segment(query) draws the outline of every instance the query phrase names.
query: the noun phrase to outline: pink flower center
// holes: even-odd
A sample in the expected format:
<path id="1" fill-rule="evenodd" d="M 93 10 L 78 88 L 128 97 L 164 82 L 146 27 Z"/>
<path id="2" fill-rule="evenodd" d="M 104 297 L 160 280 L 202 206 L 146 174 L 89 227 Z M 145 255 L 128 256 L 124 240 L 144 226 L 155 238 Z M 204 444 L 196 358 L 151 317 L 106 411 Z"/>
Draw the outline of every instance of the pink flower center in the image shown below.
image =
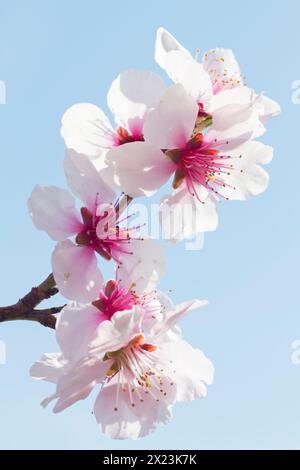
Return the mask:
<path id="1" fill-rule="evenodd" d="M 116 130 L 117 137 L 116 135 L 116 144 L 117 146 L 122 145 L 126 143 L 129 143 L 139 141 L 144 141 L 144 137 L 142 133 L 137 131 L 138 132 L 130 132 L 124 128 L 120 127 Z"/>
<path id="2" fill-rule="evenodd" d="M 187 187 L 189 192 L 200 200 L 198 196 L 195 184 L 199 184 L 218 195 L 223 197 L 219 190 L 226 187 L 236 188 L 226 183 L 226 177 L 230 176 L 233 166 L 231 162 L 232 156 L 221 154 L 217 148 L 218 144 L 216 140 L 212 142 L 206 142 L 202 133 L 197 133 L 193 138 L 189 140 L 183 149 L 176 149 L 165 152 L 177 165 L 177 169 L 174 177 L 173 186 L 176 190 L 185 179 Z"/>
<path id="3" fill-rule="evenodd" d="M 122 221 L 119 217 L 118 200 L 116 204 L 117 205 L 109 207 L 100 215 L 96 214 L 98 205 L 95 203 L 95 214 L 92 214 L 88 208 L 84 207 L 81 208 L 81 215 L 83 223 L 83 228 L 80 233 L 78 233 L 75 239 L 76 243 L 81 246 L 87 246 L 95 250 L 99 255 L 108 260 L 113 258 L 116 262 L 120 262 L 119 254 L 132 254 L 126 247 L 130 241 L 130 231 L 138 229 L 140 227 L 122 228 L 118 224 L 127 220 L 129 216 L 123 218 Z"/>
<path id="4" fill-rule="evenodd" d="M 114 313 L 121 311 L 130 310 L 134 305 L 141 307 L 144 311 L 145 319 L 155 318 L 162 310 L 162 306 L 158 300 L 156 291 L 138 296 L 134 290 L 135 285 L 133 284 L 129 290 L 123 286 L 119 280 L 109 280 L 106 285 L 105 288 L 100 291 L 99 298 L 93 302 L 93 305 L 101 311 L 103 320 L 110 320 Z"/>
<path id="5" fill-rule="evenodd" d="M 130 310 L 136 303 L 136 299 L 135 295 L 120 284 L 120 282 L 113 280 L 109 280 L 106 285 L 105 288 L 100 291 L 99 299 L 93 302 L 93 305 L 99 309 L 102 312 L 103 320 L 110 320 L 114 313 L 119 311 Z"/>

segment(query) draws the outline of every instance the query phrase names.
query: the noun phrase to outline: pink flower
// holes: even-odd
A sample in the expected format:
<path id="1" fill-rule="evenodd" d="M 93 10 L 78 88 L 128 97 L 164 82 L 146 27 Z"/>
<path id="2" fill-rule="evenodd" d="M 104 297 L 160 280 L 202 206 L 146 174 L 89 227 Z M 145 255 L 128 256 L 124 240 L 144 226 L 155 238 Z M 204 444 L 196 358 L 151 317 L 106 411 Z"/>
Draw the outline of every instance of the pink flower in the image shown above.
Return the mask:
<path id="1" fill-rule="evenodd" d="M 242 200 L 262 192 L 266 189 L 269 177 L 260 165 L 269 162 L 272 158 L 272 148 L 259 142 L 253 141 L 253 137 L 261 133 L 263 125 L 254 107 L 247 104 L 251 96 L 244 97 L 244 88 L 236 89 L 223 92 L 215 96 L 215 110 L 212 115 L 212 122 L 199 130 L 199 105 L 185 90 L 182 85 L 177 84 L 167 90 L 159 104 L 147 113 L 144 125 L 144 134 L 145 142 L 140 142 L 133 153 L 131 149 L 122 148 L 122 158 L 111 149 L 106 156 L 106 162 L 110 170 L 114 185 L 119 185 L 131 196 L 147 195 L 150 187 L 152 192 L 162 187 L 162 174 L 165 179 L 173 175 L 173 193 L 161 200 L 163 230 L 171 234 L 171 239 L 178 240 L 198 232 L 214 230 L 218 222 L 216 204 L 219 199 L 237 199 Z M 243 105 L 232 105 L 233 99 L 227 95 L 235 93 L 245 99 Z M 182 212 L 182 216 L 175 216 L 179 206 L 189 206 L 190 212 Z M 152 154 L 149 144 L 156 149 Z"/>
<path id="2" fill-rule="evenodd" d="M 79 153 L 83 153 L 91 158 L 98 158 L 110 148 L 144 140 L 143 133 L 143 122 L 148 109 L 158 104 L 161 97 L 166 88 L 162 80 L 158 75 L 146 70 L 129 69 L 118 76 L 113 82 L 109 90 L 107 100 L 108 105 L 115 118 L 115 129 L 111 125 L 108 118 L 100 108 L 92 104 L 86 103 L 75 104 L 67 110 L 62 119 L 61 134 L 65 141 L 67 147 L 75 150 Z"/>
<path id="3" fill-rule="evenodd" d="M 94 307 L 66 307 L 59 315 L 57 327 L 57 337 L 62 353 L 45 355 L 31 367 L 31 375 L 35 378 L 56 382 L 56 393 L 43 401 L 43 407 L 53 400 L 57 400 L 54 409 L 56 413 L 87 397 L 96 386 L 101 386 L 94 407 L 94 413 L 97 421 L 106 435 L 112 438 L 122 439 L 129 438 L 136 439 L 144 436 L 151 432 L 159 425 L 166 424 L 172 417 L 172 405 L 177 401 L 187 401 L 206 396 L 206 388 L 204 382 L 211 384 L 213 376 L 213 365 L 201 351 L 193 349 L 189 344 L 177 337 L 177 341 L 170 341 L 167 335 L 181 317 L 193 308 L 203 305 L 203 301 L 191 301 L 162 312 L 162 317 L 156 320 L 146 334 L 144 327 L 145 312 L 141 305 L 133 304 L 129 297 L 121 307 L 131 307 L 114 313 L 109 320 L 99 320 L 102 314 Z M 107 292 L 104 296 L 113 297 L 111 305 L 116 301 L 117 292 Z M 102 309 L 108 307 L 101 304 Z"/>
<path id="4" fill-rule="evenodd" d="M 33 221 L 37 228 L 46 231 L 51 238 L 58 242 L 52 256 L 52 266 L 55 279 L 60 292 L 67 298 L 83 302 L 88 302 L 96 298 L 103 283 L 103 277 L 97 263 L 96 253 L 106 260 L 112 259 L 118 263 L 133 263 L 131 258 L 138 257 L 142 261 L 139 251 L 150 250 L 152 258 L 147 260 L 148 264 L 147 269 L 152 269 L 151 259 L 156 262 L 154 272 L 165 269 L 165 257 L 162 249 L 152 240 L 136 240 L 131 238 L 129 229 L 119 225 L 122 221 L 120 209 L 118 203 L 113 205 L 115 194 L 103 180 L 99 172 L 89 158 L 84 155 L 68 150 L 65 160 L 65 172 L 68 183 L 74 194 L 80 198 L 83 204 L 79 214 L 75 207 L 75 200 L 71 193 L 64 189 L 52 186 L 48 187 L 37 186 L 33 191 L 28 202 L 29 211 Z M 74 241 L 69 240 L 72 236 L 76 237 Z"/>

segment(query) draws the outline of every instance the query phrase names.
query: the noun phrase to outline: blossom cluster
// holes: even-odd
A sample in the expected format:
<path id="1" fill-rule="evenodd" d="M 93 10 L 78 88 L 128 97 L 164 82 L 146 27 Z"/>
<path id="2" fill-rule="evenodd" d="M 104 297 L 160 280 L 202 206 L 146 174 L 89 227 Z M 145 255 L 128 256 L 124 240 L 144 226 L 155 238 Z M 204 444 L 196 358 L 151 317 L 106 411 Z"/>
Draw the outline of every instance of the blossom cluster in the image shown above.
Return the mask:
<path id="1" fill-rule="evenodd" d="M 172 181 L 172 191 L 162 197 L 160 204 L 162 230 L 173 241 L 179 241 L 196 234 L 216 230 L 218 223 L 218 201 L 223 200 L 244 200 L 261 193 L 267 188 L 269 177 L 262 165 L 270 163 L 274 150 L 256 139 L 264 134 L 267 120 L 281 111 L 276 102 L 246 86 L 238 64 L 231 49 L 216 48 L 205 53 L 201 61 L 193 56 L 166 29 L 158 28 L 155 47 L 155 60 L 168 76 L 167 83 L 152 71 L 131 69 L 121 73 L 111 84 L 107 97 L 108 106 L 114 117 L 114 124 L 97 105 L 86 103 L 75 104 L 63 115 L 61 133 L 66 145 L 64 172 L 70 191 L 56 187 L 35 186 L 28 202 L 30 215 L 36 227 L 45 231 L 56 243 L 52 256 L 53 275 L 59 292 L 70 301 L 57 316 L 56 333 L 59 352 L 46 354 L 30 368 L 32 377 L 55 383 L 55 392 L 42 402 L 43 407 L 55 400 L 54 412 L 59 412 L 88 396 L 97 387 L 98 393 L 94 406 L 95 417 L 106 436 L 119 439 L 143 437 L 171 419 L 173 406 L 176 402 L 193 400 L 206 395 L 206 386 L 212 383 L 214 371 L 213 363 L 200 351 L 184 340 L 178 321 L 192 310 L 205 306 L 208 301 L 195 299 L 175 305 L 168 295 L 158 290 L 158 283 L 167 270 L 166 254 L 158 241 L 140 237 L 138 226 L 131 226 L 127 209 L 133 199 L 152 195 Z M 115 277 L 105 281 L 101 267 L 106 260 L 115 264 Z M 80 201 L 80 211 L 76 209 L 76 198 Z M 178 211 L 187 205 L 190 211 Z"/>

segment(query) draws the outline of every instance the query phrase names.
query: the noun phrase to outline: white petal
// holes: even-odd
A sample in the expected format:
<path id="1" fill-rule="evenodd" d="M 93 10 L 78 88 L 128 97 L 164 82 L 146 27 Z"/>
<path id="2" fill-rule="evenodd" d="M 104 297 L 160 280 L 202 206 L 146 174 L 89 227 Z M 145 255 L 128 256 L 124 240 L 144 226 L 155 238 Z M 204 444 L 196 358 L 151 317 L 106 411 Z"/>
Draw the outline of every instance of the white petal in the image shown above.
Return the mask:
<path id="1" fill-rule="evenodd" d="M 144 127 L 144 136 L 146 141 L 161 149 L 166 149 L 183 148 L 191 137 L 194 129 L 198 113 L 198 106 L 194 99 L 189 96 L 181 85 L 174 85 L 167 90 L 163 97 L 161 102 L 157 107 L 150 111 L 146 117 Z"/>
<path id="2" fill-rule="evenodd" d="M 213 124 L 219 127 L 222 120 L 222 115 L 229 116 L 229 119 L 223 119 L 223 129 L 231 127 L 235 124 L 238 124 L 242 118 L 244 127 L 247 124 L 252 133 L 252 139 L 261 136 L 265 131 L 264 125 L 270 117 L 275 116 L 280 113 L 280 107 L 275 101 L 271 100 L 264 95 L 257 95 L 252 89 L 245 86 L 241 86 L 229 90 L 225 90 L 212 98 L 208 111 L 213 114 Z M 247 118 L 247 111 L 248 110 L 249 115 Z"/>
<path id="3" fill-rule="evenodd" d="M 252 196 L 257 195 L 265 191 L 268 185 L 269 177 L 267 173 L 259 164 L 269 163 L 271 161 L 273 154 L 273 148 L 256 141 L 250 141 L 230 152 L 230 154 L 233 158 L 232 162 L 233 168 L 229 176 L 224 177 L 224 181 L 228 185 L 224 188 L 222 188 L 221 194 L 226 197 L 233 200 L 245 200 Z"/>
<path id="4" fill-rule="evenodd" d="M 217 49 L 210 50 L 205 53 L 202 62 L 205 70 L 210 76 L 214 89 L 214 93 L 218 93 L 221 91 L 243 85 L 243 78 L 241 74 L 239 66 L 231 49 L 215 48 Z"/>
<path id="5" fill-rule="evenodd" d="M 269 118 L 274 117 L 280 114 L 281 110 L 281 108 L 279 104 L 275 101 L 262 94 L 258 96 L 257 101 L 258 105 L 260 108 L 260 117 L 263 123 L 265 123 Z"/>
<path id="6" fill-rule="evenodd" d="M 172 410 L 169 401 L 169 397 L 158 401 L 150 394 L 145 395 L 144 390 L 140 391 L 143 395 L 143 403 L 135 396 L 134 408 L 130 402 L 128 391 L 119 393 L 119 398 L 117 410 L 115 410 L 116 406 L 117 384 L 111 384 L 104 387 L 99 394 L 94 405 L 94 411 L 95 417 L 103 432 L 106 436 L 115 439 L 137 439 L 145 436 L 154 431 L 157 427 L 168 423 L 172 417 Z"/>
<path id="7" fill-rule="evenodd" d="M 74 302 L 64 307 L 57 317 L 56 328 L 56 338 L 65 358 L 74 363 L 78 361 L 86 355 L 88 351 L 88 346 L 96 331 L 97 327 L 102 320 L 100 311 L 92 305 L 81 305 Z"/>
<path id="8" fill-rule="evenodd" d="M 131 240 L 129 246 L 129 247 L 133 254 L 125 255 L 121 258 L 122 264 L 118 266 L 117 276 L 124 286 L 128 288 L 134 286 L 134 290 L 139 294 L 153 291 L 161 278 L 166 273 L 167 265 L 167 260 L 166 255 L 161 245 L 154 240 L 148 239 L 142 240 Z"/>
<path id="9" fill-rule="evenodd" d="M 92 301 L 97 298 L 103 283 L 103 277 L 97 266 L 97 260 L 93 250 L 88 247 L 83 247 L 77 246 L 69 240 L 57 244 L 52 255 L 52 265 L 54 277 L 59 290 L 62 295 L 71 300 L 75 300 L 83 303 Z"/>
<path id="10" fill-rule="evenodd" d="M 192 196 L 188 191 L 184 182 L 181 187 L 161 200 L 160 215 L 164 239 L 174 243 L 178 242 L 195 234 L 208 231 L 212 231 L 216 229 L 218 224 L 218 216 L 216 202 L 215 198 L 209 195 L 208 191 L 202 186 L 195 184 L 199 201 L 196 196 Z"/>
<path id="11" fill-rule="evenodd" d="M 59 379 L 57 386 L 56 394 L 54 395 L 44 402 L 44 406 L 48 404 L 50 400 L 57 398 L 58 399 L 53 410 L 56 413 L 60 412 L 80 400 L 87 398 L 95 386 L 103 380 L 107 369 L 107 365 L 97 358 L 89 357 L 78 363 L 66 374 Z"/>
<path id="12" fill-rule="evenodd" d="M 173 51 L 180 51 L 184 52 L 187 57 L 192 58 L 189 52 L 176 40 L 174 36 L 169 33 L 166 29 L 160 27 L 157 31 L 156 41 L 155 48 L 155 59 L 159 66 L 165 69 L 166 67 L 166 61 L 169 53 Z"/>
<path id="13" fill-rule="evenodd" d="M 153 195 L 169 178 L 176 168 L 174 164 L 155 146 L 142 142 L 133 142 L 115 148 L 109 151 L 106 156 L 106 163 L 108 167 L 108 173 L 106 176 L 106 181 L 109 182 L 109 177 L 111 183 L 128 195 L 133 197 Z"/>
<path id="14" fill-rule="evenodd" d="M 174 367 L 174 382 L 176 386 L 176 401 L 191 401 L 198 397 L 206 397 L 206 388 L 205 384 L 212 384 L 214 372 L 214 367 L 212 363 L 200 350 L 192 348 L 190 344 L 184 341 L 179 341 L 177 342 L 168 342 L 161 345 L 161 355 L 163 356 L 172 358 L 172 367 Z"/>
<path id="15" fill-rule="evenodd" d="M 113 203 L 115 196 L 115 192 L 106 184 L 101 175 L 104 170 L 96 168 L 94 164 L 86 155 L 78 154 L 73 150 L 67 150 L 64 162 L 64 169 L 67 181 L 74 194 L 83 201 L 86 206 L 94 213 L 96 204 L 107 203 Z"/>
<path id="16" fill-rule="evenodd" d="M 152 72 L 147 70 L 142 70 L 130 69 L 121 73 L 113 82 L 108 93 L 108 105 L 115 117 L 117 123 L 121 126 L 129 130 L 134 134 L 142 134 L 142 121 L 147 109 L 157 105 L 166 87 L 163 81 L 159 76 Z"/>
<path id="17" fill-rule="evenodd" d="M 216 110 L 225 106 L 234 105 L 241 105 L 248 106 L 253 105 L 257 96 L 255 92 L 250 88 L 245 86 L 241 86 L 236 88 L 225 90 L 221 93 L 214 96 L 211 101 L 209 111 L 213 113 Z"/>
<path id="18" fill-rule="evenodd" d="M 98 357 L 102 357 L 107 352 L 116 351 L 129 344 L 129 343 L 133 338 L 142 333 L 143 309 L 135 306 L 130 310 L 126 310 L 114 313 L 110 320 L 106 320 L 100 323 L 97 328 L 94 336 L 90 342 L 89 347 L 89 353 Z"/>
<path id="19" fill-rule="evenodd" d="M 100 108 L 92 104 L 86 103 L 80 103 L 72 106 L 66 111 L 62 118 L 61 134 L 68 148 L 74 149 L 76 152 L 85 154 L 92 158 L 100 157 L 99 156 L 103 150 L 111 148 L 115 142 L 115 135 L 107 117 Z"/>
<path id="20" fill-rule="evenodd" d="M 160 27 L 157 33 L 155 52 L 155 58 L 157 62 L 166 72 L 171 79 L 176 83 L 182 84 L 187 92 L 194 98 L 203 103 L 208 103 L 212 95 L 212 87 L 209 75 L 206 72 L 201 64 L 194 60 L 190 53 L 167 31 Z"/>
<path id="21" fill-rule="evenodd" d="M 51 238 L 57 241 L 63 240 L 80 231 L 82 227 L 78 214 L 75 208 L 75 201 L 72 195 L 67 190 L 52 186 L 39 186 L 39 185 L 34 188 L 28 201 L 28 209 L 33 222 L 38 229 L 46 231 Z"/>
<path id="22" fill-rule="evenodd" d="M 212 127 L 209 129 L 226 134 L 226 138 L 235 138 L 240 135 L 247 134 L 251 139 L 261 135 L 265 132 L 265 128 L 261 120 L 261 114 L 254 94 L 249 91 L 246 87 L 240 87 L 231 90 L 227 90 L 213 97 L 209 111 L 212 115 L 213 121 Z"/>
<path id="23" fill-rule="evenodd" d="M 53 383 L 57 383 L 59 378 L 67 372 L 69 367 L 68 362 L 64 357 L 62 353 L 44 353 L 41 359 L 33 364 L 30 369 L 30 375 L 35 379 L 48 381 Z"/>

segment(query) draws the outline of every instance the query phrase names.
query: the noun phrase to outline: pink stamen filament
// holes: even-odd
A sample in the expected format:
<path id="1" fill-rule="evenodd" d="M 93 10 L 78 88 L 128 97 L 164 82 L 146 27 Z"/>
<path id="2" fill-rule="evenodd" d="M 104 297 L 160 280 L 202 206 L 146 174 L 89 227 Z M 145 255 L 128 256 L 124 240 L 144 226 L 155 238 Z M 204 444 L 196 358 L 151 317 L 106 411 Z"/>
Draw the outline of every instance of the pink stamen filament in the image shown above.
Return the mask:
<path id="1" fill-rule="evenodd" d="M 234 169 L 234 165 L 228 162 L 241 157 L 233 157 L 229 155 L 221 154 L 217 148 L 221 144 L 216 141 L 212 142 L 207 142 L 203 140 L 202 134 L 198 134 L 189 141 L 184 149 L 180 150 L 179 157 L 177 164 L 179 169 L 183 172 L 188 191 L 202 203 L 197 191 L 195 184 L 199 184 L 221 197 L 225 197 L 219 192 L 221 188 L 226 188 L 237 189 L 226 182 L 226 176 L 230 176 Z"/>

